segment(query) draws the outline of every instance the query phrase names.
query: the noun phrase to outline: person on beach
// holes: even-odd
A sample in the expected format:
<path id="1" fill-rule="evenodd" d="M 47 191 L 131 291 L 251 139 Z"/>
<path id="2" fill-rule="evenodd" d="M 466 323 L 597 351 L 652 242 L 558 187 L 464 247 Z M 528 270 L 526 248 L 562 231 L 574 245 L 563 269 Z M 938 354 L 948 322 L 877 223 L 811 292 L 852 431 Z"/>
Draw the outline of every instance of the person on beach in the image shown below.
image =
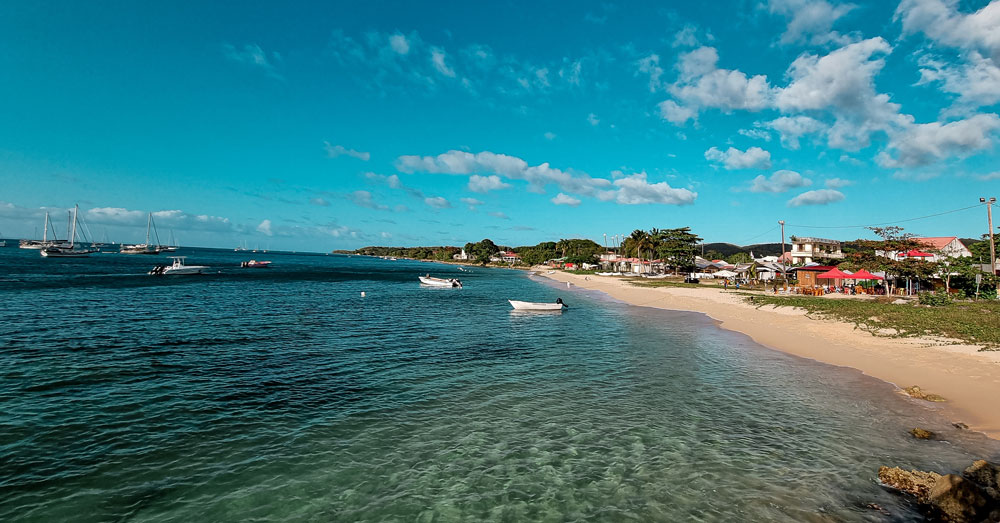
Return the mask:
<path id="1" fill-rule="evenodd" d="M 724 286 L 724 290 L 728 290 L 728 279 L 724 279 L 723 284 Z"/>

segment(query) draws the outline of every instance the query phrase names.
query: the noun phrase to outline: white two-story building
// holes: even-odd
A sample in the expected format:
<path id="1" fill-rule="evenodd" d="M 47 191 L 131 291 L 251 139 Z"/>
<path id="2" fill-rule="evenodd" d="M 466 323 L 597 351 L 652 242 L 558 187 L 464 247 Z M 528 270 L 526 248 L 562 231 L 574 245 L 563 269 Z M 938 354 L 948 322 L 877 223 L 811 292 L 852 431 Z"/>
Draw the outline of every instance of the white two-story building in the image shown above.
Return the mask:
<path id="1" fill-rule="evenodd" d="M 790 255 L 793 265 L 798 265 L 816 262 L 821 263 L 825 261 L 844 258 L 840 241 L 828 239 L 811 237 L 792 237 Z"/>

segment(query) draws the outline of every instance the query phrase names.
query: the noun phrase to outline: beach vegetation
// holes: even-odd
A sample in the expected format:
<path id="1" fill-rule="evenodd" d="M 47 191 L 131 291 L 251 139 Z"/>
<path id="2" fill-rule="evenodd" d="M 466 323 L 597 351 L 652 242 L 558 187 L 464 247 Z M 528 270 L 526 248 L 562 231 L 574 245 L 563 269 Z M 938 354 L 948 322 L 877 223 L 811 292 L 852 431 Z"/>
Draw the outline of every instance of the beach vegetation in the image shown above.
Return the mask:
<path id="1" fill-rule="evenodd" d="M 655 243 L 657 255 L 668 265 L 674 269 L 675 274 L 679 272 L 692 272 L 695 268 L 695 258 L 697 254 L 697 246 L 703 239 L 692 233 L 690 227 L 668 229 L 654 229 L 649 233 Z"/>
<path id="2" fill-rule="evenodd" d="M 833 300 L 820 297 L 746 294 L 747 302 L 756 306 L 795 307 L 804 309 L 809 317 L 832 319 L 853 324 L 858 328 L 879 336 L 909 337 L 929 335 L 957 340 L 990 350 L 1000 347 L 1000 301 L 954 301 L 930 307 L 889 302 L 890 297 L 884 300 L 855 300 L 849 299 Z"/>
<path id="3" fill-rule="evenodd" d="M 487 238 L 477 242 L 471 242 L 466 244 L 464 248 L 468 256 L 478 264 L 485 265 L 489 262 L 490 258 L 500 251 L 500 248 L 491 240 Z"/>

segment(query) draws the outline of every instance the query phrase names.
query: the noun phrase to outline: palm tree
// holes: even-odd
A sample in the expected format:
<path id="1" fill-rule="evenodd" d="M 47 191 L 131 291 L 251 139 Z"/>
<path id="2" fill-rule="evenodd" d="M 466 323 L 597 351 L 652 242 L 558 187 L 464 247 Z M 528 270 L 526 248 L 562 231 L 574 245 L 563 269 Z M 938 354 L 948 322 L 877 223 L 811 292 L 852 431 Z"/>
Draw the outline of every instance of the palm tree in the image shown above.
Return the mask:
<path id="1" fill-rule="evenodd" d="M 653 242 L 649 232 L 637 229 L 629 236 L 629 239 L 636 250 L 636 254 L 639 259 L 641 265 L 642 257 L 642 253 L 644 250 L 648 251 L 652 248 Z"/>

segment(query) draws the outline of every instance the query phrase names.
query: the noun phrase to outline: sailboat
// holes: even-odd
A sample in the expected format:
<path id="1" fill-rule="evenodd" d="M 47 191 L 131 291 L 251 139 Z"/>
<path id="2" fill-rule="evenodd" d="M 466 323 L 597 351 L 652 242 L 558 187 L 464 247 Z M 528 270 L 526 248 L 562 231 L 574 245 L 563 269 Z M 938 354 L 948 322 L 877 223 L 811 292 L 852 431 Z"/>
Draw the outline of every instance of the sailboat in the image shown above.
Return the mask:
<path id="1" fill-rule="evenodd" d="M 150 231 L 152 227 L 155 235 L 155 228 L 152 221 L 152 213 L 149 213 L 147 222 L 146 241 L 142 244 L 135 244 L 127 245 L 123 244 L 120 248 L 120 253 L 125 254 L 160 254 L 160 246 L 151 244 L 150 241 Z"/>
<path id="2" fill-rule="evenodd" d="M 161 251 L 166 252 L 175 252 L 178 250 L 179 246 L 178 246 L 172 230 L 170 230 L 169 235 L 168 241 L 168 245 L 164 246 L 158 246 Z"/>
<path id="3" fill-rule="evenodd" d="M 50 223 L 49 213 L 46 211 L 43 232 L 43 240 L 25 239 L 19 240 L 19 248 L 26 249 L 40 250 L 50 247 L 69 247 L 68 243 L 57 239 L 54 228 Z M 52 230 L 54 239 L 50 241 L 48 238 L 48 233 L 50 229 Z"/>
<path id="4" fill-rule="evenodd" d="M 6 247 L 6 241 L 1 239 L 0 240 L 0 247 Z M 0 233 L 0 238 L 2 238 L 2 233 Z"/>
<path id="5" fill-rule="evenodd" d="M 78 215 L 78 205 L 76 205 L 72 214 L 72 224 L 70 236 L 70 240 L 68 246 L 63 245 L 57 246 L 48 246 L 43 248 L 40 254 L 44 257 L 86 257 L 97 251 L 93 249 L 77 248 L 75 244 L 76 238 Z"/>

